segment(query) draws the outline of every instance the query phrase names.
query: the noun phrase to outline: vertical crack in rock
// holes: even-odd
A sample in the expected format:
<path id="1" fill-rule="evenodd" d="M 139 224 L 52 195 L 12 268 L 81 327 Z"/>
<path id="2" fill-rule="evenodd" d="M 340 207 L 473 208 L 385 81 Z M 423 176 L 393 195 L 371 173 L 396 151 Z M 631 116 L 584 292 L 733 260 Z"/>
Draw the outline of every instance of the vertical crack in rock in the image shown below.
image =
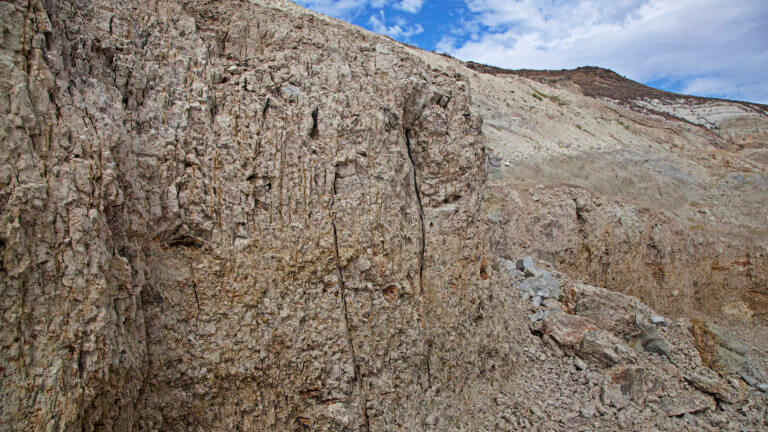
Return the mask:
<path id="1" fill-rule="evenodd" d="M 271 101 L 271 100 L 269 97 L 267 98 L 261 113 L 262 117 L 262 119 L 266 119 L 267 113 L 270 107 Z"/>
<path id="2" fill-rule="evenodd" d="M 197 284 L 193 282 L 193 285 L 192 283 L 195 298 L 198 311 L 200 310 L 200 305 L 198 293 L 196 285 Z"/>
<path id="3" fill-rule="evenodd" d="M 404 133 L 407 152 L 412 169 L 415 193 L 418 206 L 419 221 L 421 233 L 419 263 L 419 289 L 422 294 L 423 292 L 423 269 L 425 253 L 425 235 L 424 214 L 422 202 L 418 183 L 416 165 L 411 150 L 410 133 L 410 129 L 405 129 Z"/>
<path id="4" fill-rule="evenodd" d="M 418 183 L 416 165 L 411 150 L 410 133 L 410 129 L 406 128 L 404 131 L 407 154 L 411 165 L 413 176 L 414 190 L 418 207 L 418 211 L 421 235 L 420 243 L 419 262 L 419 290 L 422 295 L 424 291 L 423 284 L 423 271 L 426 245 L 425 238 L 425 233 L 424 214 L 422 201 Z M 427 328 L 427 351 L 425 355 L 426 362 L 427 384 L 425 391 L 431 388 L 431 367 L 430 363 L 431 349 L 431 343 L 425 318 L 425 328 Z"/>
<path id="5" fill-rule="evenodd" d="M 367 411 L 367 397 L 365 393 L 353 341 L 349 323 L 346 295 L 346 289 L 343 276 L 338 243 L 335 209 L 335 198 L 337 193 L 336 184 L 338 173 L 334 171 L 334 176 L 332 186 L 332 196 L 331 200 L 332 216 L 331 222 L 333 237 L 333 241 L 336 264 L 337 276 L 339 286 L 343 316 L 345 324 L 346 334 L 354 369 L 354 375 L 360 396 L 361 409 L 364 423 L 363 426 L 365 432 L 369 432 L 370 429 Z"/>
<path id="6" fill-rule="evenodd" d="M 309 135 L 309 137 L 313 139 L 317 139 L 318 135 L 318 107 L 315 107 L 311 113 L 312 122 L 312 126 Z"/>

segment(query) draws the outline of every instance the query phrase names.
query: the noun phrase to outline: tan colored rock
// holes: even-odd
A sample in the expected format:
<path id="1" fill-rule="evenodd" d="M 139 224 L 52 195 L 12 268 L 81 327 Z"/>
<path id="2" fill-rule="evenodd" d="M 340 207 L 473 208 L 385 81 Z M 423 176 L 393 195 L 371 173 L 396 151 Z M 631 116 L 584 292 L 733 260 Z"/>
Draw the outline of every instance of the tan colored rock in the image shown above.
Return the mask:
<path id="1" fill-rule="evenodd" d="M 697 374 L 685 375 L 685 379 L 698 390 L 711 395 L 723 402 L 730 404 L 742 402 L 747 398 L 747 389 L 743 381 L 736 380 L 736 387 L 727 384 L 720 379 L 710 378 Z"/>
<path id="2" fill-rule="evenodd" d="M 580 346 L 585 334 L 590 331 L 599 330 L 593 323 L 584 318 L 564 313 L 554 313 L 544 318 L 538 326 L 542 334 L 549 336 L 559 344 L 568 347 L 574 348 Z"/>
<path id="3" fill-rule="evenodd" d="M 661 408 L 666 415 L 670 417 L 678 417 L 687 414 L 696 414 L 715 408 L 712 398 L 699 397 L 697 398 L 688 398 L 681 400 L 666 400 L 662 403 Z"/>
<path id="4" fill-rule="evenodd" d="M 411 48 L 280 0 L 224 1 L 10 1 L 0 3 L 0 314 L 0 431 L 265 430 L 538 430 L 617 429 L 682 430 L 710 422 L 709 405 L 690 398 L 682 377 L 700 368 L 689 334 L 669 326 L 676 349 L 668 359 L 630 350 L 624 337 L 633 332 L 624 314 L 602 316 L 599 305 L 636 304 L 598 290 L 589 317 L 541 313 L 546 342 L 529 330 L 530 304 L 521 301 L 508 273 L 498 271 L 497 255 L 509 258 L 530 254 L 573 276 L 561 280 L 564 291 L 582 279 L 678 312 L 708 308 L 726 297 L 748 303 L 759 320 L 765 283 L 760 158 L 710 152 L 709 133 L 615 107 L 606 102 L 520 78 L 478 74 L 456 60 Z M 735 235 L 721 241 L 680 231 L 687 214 L 698 223 L 710 216 L 676 203 L 706 197 L 712 217 L 733 219 L 722 232 L 741 234 L 752 228 L 757 234 L 747 240 Z M 657 372 L 662 385 L 641 412 L 636 405 L 648 385 L 610 381 L 617 366 Z M 722 413 L 723 421 L 748 429 L 765 420 L 756 409 Z M 653 399 L 682 405 L 667 411 L 690 419 L 656 415 Z M 597 366 L 579 371 L 566 356 L 572 353 Z M 721 193 L 732 193 L 738 215 L 721 206 Z M 744 407 L 760 406 L 766 395 L 750 391 Z M 559 295 L 541 302 L 546 311 L 560 311 Z M 544 100 L 531 97 L 533 91 L 549 92 Z"/>
<path id="5" fill-rule="evenodd" d="M 744 343 L 724 329 L 714 324 L 698 319 L 691 319 L 691 332 L 694 338 L 695 344 L 704 365 L 723 374 L 733 374 L 738 375 L 749 372 L 749 366 L 745 355 L 748 349 Z"/>
<path id="6" fill-rule="evenodd" d="M 568 297 L 568 304 L 574 314 L 586 317 L 595 322 L 599 327 L 619 335 L 628 340 L 635 338 L 644 328 L 652 325 L 650 318 L 656 314 L 636 298 L 608 290 L 582 284 L 578 284 L 573 288 L 572 295 Z"/>
<path id="7" fill-rule="evenodd" d="M 287 430 L 303 425 L 322 430 L 345 428 L 352 430 L 419 429 L 433 410 L 471 429 L 481 428 L 482 418 L 469 414 L 492 402 L 484 397 L 453 398 L 465 388 L 482 389 L 510 376 L 514 350 L 494 328 L 508 310 L 489 286 L 489 259 L 481 209 L 485 157 L 479 118 L 471 112 L 467 80 L 433 70 L 392 41 L 306 11 L 285 1 L 233 2 L 2 2 L 3 43 L 0 47 L 2 146 L 0 153 L 2 274 L 0 422 L 18 430 L 191 430 Z M 493 362 L 479 368 L 492 348 Z"/>
<path id="8" fill-rule="evenodd" d="M 469 75 L 473 93 L 473 109 L 484 116 L 483 132 L 497 167 L 490 166 L 485 212 L 491 223 L 491 244 L 501 257 L 530 256 L 556 265 L 576 280 L 637 297 L 654 309 L 667 315 L 686 316 L 694 312 L 720 317 L 722 305 L 742 301 L 762 323 L 768 312 L 768 261 L 768 167 L 765 156 L 768 151 L 768 108 L 762 105 L 687 97 L 656 91 L 607 71 L 586 67 L 571 71 L 508 71 L 471 65 L 475 72 Z M 653 112 L 643 105 L 648 98 L 665 104 Z M 450 64 L 450 60 L 424 55 L 434 64 Z M 519 75 L 535 78 L 532 82 Z"/>
<path id="9" fill-rule="evenodd" d="M 532 328 L 555 341 L 560 346 L 583 359 L 601 366 L 612 366 L 619 363 L 635 362 L 634 352 L 621 340 L 609 332 L 600 329 L 590 321 L 582 317 L 560 312 L 547 315 L 542 320 L 532 323 Z"/>

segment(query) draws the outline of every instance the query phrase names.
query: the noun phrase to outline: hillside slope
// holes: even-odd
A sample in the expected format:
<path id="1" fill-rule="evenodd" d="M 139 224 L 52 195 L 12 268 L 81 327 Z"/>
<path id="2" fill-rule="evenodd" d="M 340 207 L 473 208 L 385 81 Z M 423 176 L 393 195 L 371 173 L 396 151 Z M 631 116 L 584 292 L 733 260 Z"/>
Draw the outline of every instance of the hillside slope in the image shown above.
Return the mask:
<path id="1" fill-rule="evenodd" d="M 511 74 L 479 72 L 456 60 L 414 49 L 280 0 L 80 1 L 0 1 L 0 287 L 0 431 L 150 430 L 349 431 L 428 430 L 761 430 L 767 426 L 766 291 L 766 174 L 763 113 L 752 136 L 742 126 L 752 120 L 724 121 L 716 128 L 658 115 L 641 106 L 595 98 L 571 84 L 559 87 Z M 743 104 L 704 101 L 735 111 Z"/>
<path id="2" fill-rule="evenodd" d="M 762 323 L 768 310 L 768 178 L 768 106 L 676 95 L 648 88 L 600 68 L 581 68 L 571 71 L 507 71 L 423 53 L 435 66 L 465 70 L 465 65 L 477 72 L 466 72 L 471 83 L 473 110 L 484 118 L 483 133 L 492 152 L 487 205 L 495 226 L 492 242 L 501 256 L 535 255 L 588 282 L 635 295 L 667 313 L 718 316 L 724 312 L 738 312 L 736 318 L 757 316 Z"/>

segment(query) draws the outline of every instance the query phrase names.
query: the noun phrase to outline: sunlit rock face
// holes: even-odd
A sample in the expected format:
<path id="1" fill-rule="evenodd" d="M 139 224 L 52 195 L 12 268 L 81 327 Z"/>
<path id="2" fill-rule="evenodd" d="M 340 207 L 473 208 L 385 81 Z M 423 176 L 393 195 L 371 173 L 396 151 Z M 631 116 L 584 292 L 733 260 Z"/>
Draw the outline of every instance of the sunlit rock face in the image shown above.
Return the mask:
<path id="1" fill-rule="evenodd" d="M 760 430 L 765 381 L 766 241 L 765 113 L 719 100 L 689 109 L 708 121 L 699 124 L 680 108 L 631 106 L 581 90 L 578 83 L 549 83 L 470 67 L 454 59 L 417 50 L 282 1 L 29 1 L 0 2 L 0 288 L 0 430 L 345 430 L 542 430 L 730 427 Z M 710 370 L 719 348 L 695 331 L 717 328 L 717 340 L 738 341 L 739 369 Z M 525 273 L 512 264 L 519 258 L 537 271 Z M 706 320 L 689 324 L 691 313 Z"/>

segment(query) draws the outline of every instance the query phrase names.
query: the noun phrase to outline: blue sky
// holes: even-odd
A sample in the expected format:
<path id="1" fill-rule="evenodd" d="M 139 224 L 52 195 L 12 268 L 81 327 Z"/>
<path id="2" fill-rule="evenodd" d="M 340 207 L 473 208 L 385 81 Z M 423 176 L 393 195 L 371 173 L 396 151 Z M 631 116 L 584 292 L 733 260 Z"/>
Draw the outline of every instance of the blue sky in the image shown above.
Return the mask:
<path id="1" fill-rule="evenodd" d="M 383 0 L 297 0 L 301 5 L 425 49 L 447 53 L 459 58 L 507 68 L 560 69 L 589 65 L 605 67 L 627 77 L 661 89 L 695 95 L 744 100 L 768 104 L 768 0 Z"/>

